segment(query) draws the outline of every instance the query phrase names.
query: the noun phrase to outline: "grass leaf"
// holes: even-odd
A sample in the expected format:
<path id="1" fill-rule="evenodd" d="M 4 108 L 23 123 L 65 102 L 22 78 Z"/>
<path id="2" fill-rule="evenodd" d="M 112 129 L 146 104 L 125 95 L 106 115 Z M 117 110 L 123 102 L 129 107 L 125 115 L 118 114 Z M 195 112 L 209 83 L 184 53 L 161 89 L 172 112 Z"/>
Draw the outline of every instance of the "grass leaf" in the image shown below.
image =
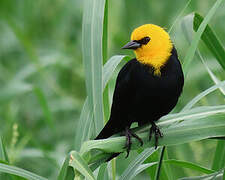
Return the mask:
<path id="1" fill-rule="evenodd" d="M 189 177 L 181 178 L 178 180 L 221 180 L 221 179 L 223 175 L 220 171 L 219 172 L 213 173 L 209 175 L 199 176 L 193 177 Z"/>
<path id="2" fill-rule="evenodd" d="M 205 28 L 204 32 L 202 33 L 201 38 L 210 51 L 211 51 L 216 58 L 217 60 L 223 68 L 224 70 L 225 68 L 225 51 L 222 45 L 222 44 L 216 35 L 210 27 L 208 24 Z M 194 16 L 193 27 L 195 31 L 197 31 L 200 25 L 203 21 L 203 17 L 197 13 L 196 12 Z"/>
<path id="3" fill-rule="evenodd" d="M 213 137 L 220 137 L 225 136 L 225 132 L 224 130 L 225 126 L 224 113 L 218 112 L 217 115 L 205 116 L 199 115 L 199 117 L 192 117 L 190 113 L 189 119 L 182 121 L 178 124 L 171 120 L 169 124 L 163 125 L 159 123 L 161 129 L 165 136 L 158 141 L 160 146 L 164 145 L 168 146 L 181 144 L 189 142 L 197 141 L 208 138 Z M 112 138 L 101 140 L 94 140 L 88 141 L 83 144 L 81 149 L 81 153 L 83 154 L 92 150 L 99 150 L 103 152 L 103 155 L 106 151 L 108 153 L 117 152 L 121 152 L 125 151 L 124 146 L 126 139 L 125 137 L 118 137 L 116 138 Z M 141 133 L 137 133 L 144 141 L 143 147 L 154 147 L 154 141 L 148 141 L 149 129 L 147 128 L 147 132 Z M 135 149 L 139 148 L 140 144 L 136 139 L 132 139 L 133 143 L 131 149 Z M 179 122 L 182 118 L 181 116 Z"/>
<path id="4" fill-rule="evenodd" d="M 133 178 L 136 173 L 135 173 L 136 171 L 139 167 L 149 156 L 156 151 L 154 148 L 149 148 L 145 149 L 142 153 L 138 155 L 136 159 L 132 162 L 131 162 L 127 168 L 123 173 L 119 179 L 120 180 L 129 180 Z"/>
<path id="5" fill-rule="evenodd" d="M 81 113 L 80 118 L 77 126 L 81 128 L 76 128 L 77 132 L 76 133 L 75 141 L 75 145 L 74 149 L 78 151 L 79 151 L 81 146 L 83 142 L 90 139 L 91 133 L 92 132 L 91 127 L 93 126 L 91 126 L 93 118 L 93 111 L 89 108 L 88 101 L 89 97 L 87 97 L 84 103 Z"/>
<path id="6" fill-rule="evenodd" d="M 200 39 L 202 34 L 204 31 L 208 23 L 218 8 L 222 2 L 222 0 L 217 0 L 212 8 L 211 8 L 201 24 L 198 29 L 194 37 L 189 49 L 188 50 L 184 59 L 183 67 L 185 75 L 186 76 L 190 65 L 193 58 L 198 45 Z"/>
<path id="7" fill-rule="evenodd" d="M 206 90 L 202 92 L 199 94 L 194 98 L 187 104 L 185 106 L 182 110 L 182 111 L 187 110 L 194 106 L 198 101 L 210 93 L 219 88 L 224 88 L 225 86 L 225 81 L 221 81 L 223 82 L 217 84 L 213 86 L 212 86 Z"/>
<path id="8" fill-rule="evenodd" d="M 205 173 L 206 174 L 210 174 L 216 172 L 212 170 L 190 162 L 178 160 L 172 159 L 169 160 L 164 160 L 163 163 L 170 165 L 172 164 L 178 166 L 182 168 L 185 168 L 193 170 L 197 172 Z M 153 163 L 148 163 L 140 165 L 138 169 L 135 172 L 133 177 L 134 177 L 141 172 L 149 167 L 155 166 L 159 163 L 157 162 L 151 162 Z"/>
<path id="9" fill-rule="evenodd" d="M 79 171 L 81 174 L 89 180 L 95 180 L 95 178 L 91 170 L 88 166 L 84 159 L 80 156 L 78 152 L 74 151 L 73 150 L 70 154 L 70 167 L 71 165 L 74 169 L 75 170 Z"/>
<path id="10" fill-rule="evenodd" d="M 102 83 L 102 69 L 103 59 L 102 46 L 103 26 L 104 14 L 105 0 L 85 0 L 84 3 L 83 21 L 82 40 L 83 43 L 82 48 L 83 59 L 85 68 L 86 82 L 86 86 L 88 98 L 88 102 L 89 108 L 93 111 L 94 117 L 94 125 L 95 131 L 93 132 L 96 136 L 103 127 L 103 99 L 102 92 L 103 94 Z"/>
<path id="11" fill-rule="evenodd" d="M 216 171 L 211 170 L 196 164 L 190 162 L 178 160 L 171 159 L 169 160 L 164 161 L 164 163 L 169 164 L 173 164 L 183 168 L 186 168 L 190 169 L 195 170 L 195 171 L 203 173 L 208 174 L 214 173 Z"/>
<path id="12" fill-rule="evenodd" d="M 46 178 L 42 177 L 30 172 L 20 168 L 9 165 L 4 164 L 0 163 L 0 172 L 2 172 L 18 176 L 31 180 L 47 180 Z"/>
<path id="13" fill-rule="evenodd" d="M 103 69 L 103 89 L 105 88 L 107 84 L 114 72 L 119 63 L 125 58 L 128 56 L 122 55 L 114 55 L 116 56 L 112 56 L 107 62 L 104 66 Z"/>

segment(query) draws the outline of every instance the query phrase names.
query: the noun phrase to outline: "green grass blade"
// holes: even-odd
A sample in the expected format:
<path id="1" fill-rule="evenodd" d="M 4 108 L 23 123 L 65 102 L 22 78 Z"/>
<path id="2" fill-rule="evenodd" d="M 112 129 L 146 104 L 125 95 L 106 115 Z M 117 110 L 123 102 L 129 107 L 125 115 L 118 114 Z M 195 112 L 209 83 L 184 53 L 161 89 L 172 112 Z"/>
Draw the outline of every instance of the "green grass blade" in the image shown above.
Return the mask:
<path id="1" fill-rule="evenodd" d="M 138 156 L 133 162 L 131 162 L 127 168 L 123 173 L 119 179 L 120 180 L 128 180 L 133 178 L 135 173 L 135 172 L 139 167 L 149 156 L 156 151 L 154 148 L 148 148 L 146 149 L 140 154 Z"/>
<path id="2" fill-rule="evenodd" d="M 187 15 L 189 16 L 186 16 L 182 22 L 182 28 L 185 36 L 189 43 L 191 42 L 192 29 L 189 28 L 192 27 L 193 27 L 194 30 L 193 23 L 194 25 L 194 20 L 192 19 L 197 18 L 192 15 Z M 209 74 L 214 83 L 217 84 L 221 82 L 213 73 L 207 65 L 203 58 L 203 57 L 197 47 L 196 53 L 197 52 L 196 54 L 198 57 L 202 62 Z M 220 91 L 224 94 L 225 94 L 225 89 L 223 87 L 219 87 Z M 202 36 L 206 35 L 206 32 L 210 30 L 208 30 L 209 26 L 207 25 L 206 29 L 203 34 Z M 211 43 L 213 43 L 212 41 Z"/>
<path id="3" fill-rule="evenodd" d="M 30 172 L 20 168 L 4 164 L 0 163 L 0 172 L 2 172 L 18 176 L 31 180 L 47 180 L 46 178 L 42 177 Z"/>
<path id="4" fill-rule="evenodd" d="M 172 164 L 178 166 L 182 168 L 185 168 L 193 170 L 197 172 L 205 173 L 206 174 L 210 174 L 215 173 L 215 171 L 201 166 L 190 162 L 178 160 L 172 159 L 168 160 L 164 160 L 163 163 L 166 164 L 170 165 Z M 152 162 L 154 163 L 149 163 L 143 164 L 140 166 L 139 167 L 136 171 L 134 175 L 134 177 L 141 172 L 149 167 L 157 166 L 158 162 Z"/>
<path id="5" fill-rule="evenodd" d="M 79 154 L 78 152 L 74 151 L 73 150 L 70 154 L 70 167 L 71 165 L 74 169 L 75 170 L 79 171 L 81 174 L 89 180 L 95 180 L 95 178 L 91 170 L 88 166 L 88 165 L 85 161 Z"/>
<path id="6" fill-rule="evenodd" d="M 77 130 L 75 140 L 75 150 L 79 151 L 81 146 L 84 141 L 89 140 L 91 135 L 91 131 L 92 131 L 90 127 L 91 127 L 91 123 L 93 119 L 93 111 L 89 108 L 88 101 L 89 98 L 87 97 L 84 103 L 83 108 L 81 112 L 80 118 L 77 126 L 81 128 L 76 128 Z"/>
<path id="7" fill-rule="evenodd" d="M 94 117 L 94 125 L 95 129 L 93 133 L 96 136 L 103 127 L 103 97 L 102 92 L 103 94 L 102 83 L 102 69 L 103 59 L 102 46 L 103 26 L 104 14 L 105 0 L 85 0 L 84 2 L 83 25 L 82 30 L 82 43 L 83 41 L 82 50 L 83 58 L 85 70 L 86 80 L 86 87 L 87 91 L 89 108 L 93 111 Z"/>
<path id="8" fill-rule="evenodd" d="M 108 0 L 105 0 L 105 7 L 104 14 L 103 31 L 103 41 L 102 45 L 103 43 L 102 49 L 103 47 L 103 64 L 105 64 L 106 63 L 108 58 L 107 59 L 108 52 L 107 54 L 108 50 Z M 104 89 L 103 96 L 104 112 L 104 122 L 106 123 L 109 117 L 110 113 L 109 95 L 109 91 L 108 86 Z"/>
<path id="9" fill-rule="evenodd" d="M 198 44 L 202 34 L 204 31 L 208 23 L 218 8 L 222 2 L 222 0 L 217 0 L 212 8 L 211 8 L 201 24 L 198 29 L 194 37 L 189 49 L 188 50 L 184 59 L 183 67 L 185 75 L 186 76 L 190 65 L 195 53 Z"/>
<path id="10" fill-rule="evenodd" d="M 187 104 L 185 106 L 182 110 L 183 111 L 187 110 L 193 107 L 197 102 L 210 93 L 214 91 L 219 88 L 225 88 L 225 81 L 221 81 L 223 82 L 217 84 L 213 86 L 212 86 L 206 90 L 202 92 L 199 94 L 194 98 Z"/>
<path id="11" fill-rule="evenodd" d="M 93 117 L 93 113 L 89 107 L 88 104 L 88 97 L 87 97 L 84 104 L 80 117 L 79 124 L 78 122 L 78 127 L 80 127 L 76 133 L 75 144 L 75 150 L 79 151 L 80 148 L 82 143 L 85 141 L 90 139 L 91 132 L 91 122 Z M 117 55 L 112 57 L 106 62 L 106 63 L 103 68 L 103 89 L 105 88 L 108 82 L 112 76 L 115 70 L 118 65 L 126 56 Z"/>
<path id="12" fill-rule="evenodd" d="M 218 140 L 216 149 L 213 161 L 212 168 L 213 170 L 217 170 L 217 171 L 221 169 L 222 168 L 224 168 L 225 164 L 225 141 L 223 140 Z"/>
<path id="13" fill-rule="evenodd" d="M 9 162 L 8 156 L 4 145 L 2 139 L 0 135 L 0 160 L 7 162 Z"/>
<path id="14" fill-rule="evenodd" d="M 223 68 L 224 70 L 225 68 L 225 51 L 223 47 L 221 42 L 220 41 L 217 36 L 210 27 L 211 26 L 207 25 L 201 37 L 201 38 L 210 51 L 211 51 L 216 58 L 217 60 Z M 194 16 L 193 27 L 195 31 L 197 31 L 199 27 L 203 20 L 203 17 L 197 13 L 196 12 Z"/>
<path id="15" fill-rule="evenodd" d="M 197 53 L 202 62 L 211 78 L 215 84 L 218 84 L 222 82 L 214 75 L 214 74 L 207 65 L 202 56 L 199 50 L 197 50 Z M 225 87 L 219 87 L 219 89 L 224 96 L 225 94 Z"/>
<path id="16" fill-rule="evenodd" d="M 172 114 L 162 117 L 158 122 L 159 125 L 168 124 L 173 122 L 177 122 L 183 120 L 190 120 L 194 118 L 198 118 L 205 117 L 220 113 L 224 113 L 225 111 L 225 105 L 221 105 L 217 106 L 207 106 L 197 107 L 190 110 L 179 112 L 181 113 Z"/>
<path id="17" fill-rule="evenodd" d="M 179 123 L 173 123 L 173 120 L 169 123 L 164 126 L 157 123 L 160 127 L 163 133 L 164 133 L 164 137 L 159 140 L 159 146 L 168 146 L 182 144 L 209 138 L 212 137 L 221 137 L 225 136 L 225 124 L 224 113 L 218 112 L 220 113 L 209 116 L 202 116 L 191 118 L 184 120 Z M 94 140 L 88 141 L 83 144 L 81 149 L 81 153 L 83 154 L 92 150 L 99 150 L 105 153 L 120 152 L 126 151 L 124 149 L 124 145 L 126 141 L 126 137 L 115 137 L 117 138 L 112 138 L 101 140 Z M 144 133 L 137 133 L 139 137 L 143 139 L 144 143 L 143 147 L 154 147 L 154 141 L 148 141 L 149 131 L 149 126 Z M 131 149 L 137 149 L 140 147 L 140 143 L 135 139 L 132 138 L 132 144 Z"/>
<path id="18" fill-rule="evenodd" d="M 107 61 L 108 57 L 108 52 L 107 54 L 108 50 L 108 0 L 105 0 L 104 16 L 103 27 L 103 37 L 102 39 L 103 43 L 102 41 L 103 55 L 103 63 L 104 65 Z"/>
<path id="19" fill-rule="evenodd" d="M 171 32 L 172 31 L 175 24 L 177 24 L 178 19 L 182 16 L 184 12 L 187 8 L 191 2 L 191 0 L 188 0 L 188 1 L 185 5 L 184 7 L 180 12 L 171 26 L 168 31 L 170 34 Z"/>
<path id="20" fill-rule="evenodd" d="M 151 162 L 153 163 L 148 163 L 142 164 L 137 168 L 133 175 L 133 177 L 137 176 L 138 174 L 150 167 L 154 166 L 158 164 L 158 162 Z"/>
<path id="21" fill-rule="evenodd" d="M 107 62 L 104 66 L 103 69 L 103 89 L 105 88 L 107 84 L 114 72 L 119 63 L 125 58 L 128 56 L 120 55 L 114 55 L 116 56 L 112 56 Z"/>
<path id="22" fill-rule="evenodd" d="M 172 160 L 167 160 L 163 162 L 167 164 L 172 164 L 180 167 L 185 168 L 191 169 L 196 171 L 199 172 L 207 174 L 210 174 L 216 172 L 210 169 L 208 169 L 199 165 L 189 162 L 185 161 L 170 159 Z"/>
<path id="23" fill-rule="evenodd" d="M 7 153 L 2 139 L 0 135 L 0 161 L 2 161 L 4 163 L 9 163 L 9 161 Z M 4 177 L 4 180 L 11 180 L 13 179 L 11 175 L 7 174 L 4 174 L 0 173 L 0 180 L 1 178 L 3 179 Z"/>
<path id="24" fill-rule="evenodd" d="M 65 159 L 63 164 L 60 170 L 57 180 L 73 180 L 74 176 L 74 175 L 73 171 L 70 171 L 71 166 L 70 168 L 69 164 L 70 156 L 68 155 Z"/>
<path id="25" fill-rule="evenodd" d="M 97 180 L 105 180 L 105 173 L 107 173 L 107 163 L 105 163 L 100 166 L 97 178 Z M 107 179 L 109 178 L 107 177 L 106 177 Z"/>
<path id="26" fill-rule="evenodd" d="M 199 176 L 193 177 L 189 177 L 181 178 L 178 180 L 221 180 L 223 175 L 220 171 L 219 172 L 213 173 L 209 175 Z"/>

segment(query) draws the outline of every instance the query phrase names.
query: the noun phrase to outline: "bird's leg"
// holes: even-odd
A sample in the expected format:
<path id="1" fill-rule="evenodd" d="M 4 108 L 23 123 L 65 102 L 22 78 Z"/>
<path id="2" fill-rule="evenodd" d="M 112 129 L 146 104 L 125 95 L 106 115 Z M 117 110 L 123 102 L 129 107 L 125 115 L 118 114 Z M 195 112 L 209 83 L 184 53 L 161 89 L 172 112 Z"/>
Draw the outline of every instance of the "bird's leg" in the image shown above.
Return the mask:
<path id="1" fill-rule="evenodd" d="M 159 137 L 163 137 L 163 133 L 162 133 L 157 125 L 153 122 L 151 122 L 152 125 L 150 129 L 149 136 L 149 140 L 150 142 L 153 132 L 155 135 L 155 150 L 157 148 L 158 144 L 158 139 Z"/>
<path id="2" fill-rule="evenodd" d="M 131 147 L 132 141 L 131 143 L 131 138 L 132 136 L 138 140 L 140 143 L 142 147 L 143 143 L 143 142 L 141 138 L 131 131 L 129 127 L 126 127 L 125 131 L 126 141 L 126 146 L 125 146 L 127 150 L 127 152 L 126 159 L 129 155 L 129 154 Z"/>

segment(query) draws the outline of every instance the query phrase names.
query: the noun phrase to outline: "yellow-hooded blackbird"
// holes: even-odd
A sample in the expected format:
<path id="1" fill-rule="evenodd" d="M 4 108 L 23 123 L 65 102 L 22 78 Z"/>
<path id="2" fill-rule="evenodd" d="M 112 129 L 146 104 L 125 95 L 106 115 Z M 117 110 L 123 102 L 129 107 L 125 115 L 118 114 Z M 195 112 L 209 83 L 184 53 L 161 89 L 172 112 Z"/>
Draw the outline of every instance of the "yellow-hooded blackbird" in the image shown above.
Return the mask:
<path id="1" fill-rule="evenodd" d="M 126 49 L 130 49 L 134 50 L 136 57 L 125 64 L 118 75 L 114 92 L 110 118 L 105 126 L 96 139 L 103 139 L 111 136 L 116 133 L 124 131 L 127 138 L 126 146 L 127 148 L 127 157 L 129 153 L 131 142 L 131 136 L 136 138 L 143 144 L 142 140 L 137 135 L 130 131 L 130 127 L 133 122 L 138 122 L 138 126 L 141 126 L 147 123 L 151 123 L 149 137 L 150 140 L 153 132 L 155 135 L 155 147 L 157 147 L 159 137 L 162 137 L 162 134 L 155 123 L 159 118 L 169 113 L 175 106 L 182 91 L 184 82 L 184 78 L 181 65 L 178 59 L 177 53 L 168 33 L 162 28 L 156 25 L 150 24 L 146 24 L 137 28 L 132 32 L 131 41 L 121 48 Z M 115 153 L 113 157 L 117 155 Z"/>

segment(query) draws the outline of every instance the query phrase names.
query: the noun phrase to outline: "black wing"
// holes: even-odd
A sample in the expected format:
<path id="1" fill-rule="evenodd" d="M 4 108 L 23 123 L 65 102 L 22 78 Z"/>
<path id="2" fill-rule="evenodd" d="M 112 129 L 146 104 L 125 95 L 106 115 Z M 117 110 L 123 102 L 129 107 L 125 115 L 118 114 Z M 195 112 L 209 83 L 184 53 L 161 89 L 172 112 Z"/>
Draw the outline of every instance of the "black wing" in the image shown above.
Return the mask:
<path id="1" fill-rule="evenodd" d="M 132 99 L 132 94 L 134 90 L 134 88 L 132 80 L 131 81 L 132 75 L 132 71 L 137 61 L 136 59 L 132 59 L 124 65 L 122 69 L 120 71 L 117 77 L 115 88 L 113 96 L 113 103 L 112 103 L 110 119 L 100 133 L 96 138 L 97 139 L 102 139 L 107 138 L 113 135 L 114 134 L 124 130 L 126 126 L 130 126 L 131 122 L 131 119 L 129 119 L 129 105 Z"/>

